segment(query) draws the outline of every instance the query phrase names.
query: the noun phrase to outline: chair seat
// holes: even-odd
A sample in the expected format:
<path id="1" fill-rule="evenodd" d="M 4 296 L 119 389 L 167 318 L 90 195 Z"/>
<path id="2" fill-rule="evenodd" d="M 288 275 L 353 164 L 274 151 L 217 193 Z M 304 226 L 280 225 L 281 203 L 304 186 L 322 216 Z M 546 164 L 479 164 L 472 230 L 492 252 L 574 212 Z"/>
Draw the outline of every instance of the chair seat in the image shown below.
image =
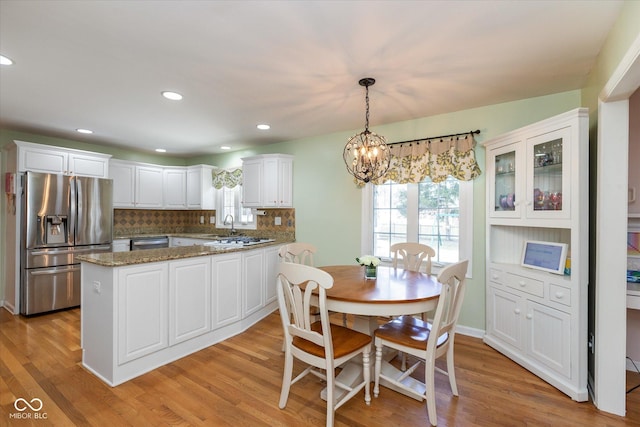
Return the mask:
<path id="1" fill-rule="evenodd" d="M 429 322 L 424 321 L 413 316 L 404 315 L 392 320 L 377 328 L 375 332 L 375 336 L 389 342 L 420 350 L 424 350 L 430 334 L 432 326 Z M 447 340 L 447 332 L 438 338 L 438 345 Z"/>
<path id="2" fill-rule="evenodd" d="M 339 325 L 331 324 L 331 332 L 333 344 L 334 358 L 339 358 L 353 352 L 361 349 L 371 342 L 371 336 L 359 332 Z M 300 337 L 293 337 L 292 345 L 306 352 L 318 357 L 325 357 L 324 348 Z M 311 325 L 311 329 L 316 332 L 322 333 L 321 321 L 317 321 Z"/>

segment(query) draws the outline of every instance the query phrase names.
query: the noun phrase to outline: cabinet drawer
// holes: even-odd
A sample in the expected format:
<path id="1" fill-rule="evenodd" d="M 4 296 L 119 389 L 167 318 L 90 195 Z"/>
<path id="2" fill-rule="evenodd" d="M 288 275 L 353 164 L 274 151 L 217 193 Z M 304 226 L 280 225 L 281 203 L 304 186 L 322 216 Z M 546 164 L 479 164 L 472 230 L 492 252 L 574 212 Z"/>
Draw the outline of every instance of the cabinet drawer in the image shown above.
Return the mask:
<path id="1" fill-rule="evenodd" d="M 550 301 L 559 303 L 567 306 L 571 306 L 571 289 L 560 286 L 553 284 L 549 284 L 549 299 Z"/>
<path id="2" fill-rule="evenodd" d="M 510 273 L 506 273 L 506 284 L 507 286 L 539 297 L 543 297 L 544 293 L 544 283 L 541 281 L 532 279 L 527 277 L 514 274 Z"/>
<path id="3" fill-rule="evenodd" d="M 501 284 L 505 283 L 504 282 L 503 277 L 504 279 L 504 275 L 503 271 L 492 268 L 491 267 L 489 274 L 490 281 Z"/>

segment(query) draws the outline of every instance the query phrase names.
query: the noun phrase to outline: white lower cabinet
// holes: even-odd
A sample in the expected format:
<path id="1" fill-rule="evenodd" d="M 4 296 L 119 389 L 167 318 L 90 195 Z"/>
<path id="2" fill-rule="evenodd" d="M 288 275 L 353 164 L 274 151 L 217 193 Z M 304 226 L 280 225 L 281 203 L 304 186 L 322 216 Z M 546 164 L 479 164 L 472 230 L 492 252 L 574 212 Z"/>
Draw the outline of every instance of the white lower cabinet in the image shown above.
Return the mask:
<path id="1" fill-rule="evenodd" d="M 209 257 L 199 257 L 190 259 L 175 261 L 169 264 L 169 344 L 172 345 L 190 339 L 208 332 L 211 328 L 211 261 Z"/>
<path id="2" fill-rule="evenodd" d="M 265 305 L 277 302 L 277 273 L 278 263 L 280 262 L 279 255 L 279 251 L 280 247 L 270 247 L 265 249 L 265 275 L 264 273 L 265 282 L 264 287 L 265 291 L 264 295 L 265 299 L 264 301 Z"/>
<path id="3" fill-rule="evenodd" d="M 242 332 L 277 309 L 277 303 L 266 295 L 273 295 L 278 246 L 134 265 L 108 267 L 82 261 L 81 290 L 82 319 L 81 338 L 83 366 L 111 386 L 115 386 L 156 368 L 217 343 Z"/>
<path id="4" fill-rule="evenodd" d="M 168 287 L 168 268 L 167 264 L 154 263 L 145 265 L 127 267 L 119 269 L 117 277 L 117 313 L 118 363 L 124 363 L 158 351 L 168 346 L 168 311 L 167 307 Z"/>
<path id="5" fill-rule="evenodd" d="M 216 329 L 229 324 L 239 321 L 242 315 L 241 306 L 242 257 L 240 253 L 234 253 L 230 254 L 213 256 L 212 258 L 212 329 Z"/>
<path id="6" fill-rule="evenodd" d="M 517 354 L 524 354 L 524 357 L 533 361 L 545 369 L 550 369 L 564 376 L 567 380 L 571 380 L 571 318 L 570 314 L 530 300 L 526 295 L 507 290 L 498 289 L 497 286 L 489 286 L 489 309 L 487 320 L 487 339 L 492 342 L 496 339 L 502 349 L 511 347 Z"/>

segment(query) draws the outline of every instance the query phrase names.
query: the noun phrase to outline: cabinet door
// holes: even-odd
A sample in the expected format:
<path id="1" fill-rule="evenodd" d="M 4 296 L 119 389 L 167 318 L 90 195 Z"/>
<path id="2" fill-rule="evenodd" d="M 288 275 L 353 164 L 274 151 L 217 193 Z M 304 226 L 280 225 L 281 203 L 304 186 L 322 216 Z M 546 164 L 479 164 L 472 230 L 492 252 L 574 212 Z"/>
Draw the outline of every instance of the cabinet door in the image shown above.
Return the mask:
<path id="1" fill-rule="evenodd" d="M 68 174 L 68 154 L 64 151 L 52 149 L 19 146 L 19 172 L 29 171 L 58 174 Z"/>
<path id="2" fill-rule="evenodd" d="M 193 209 L 215 209 L 215 190 L 212 184 L 212 167 L 205 165 L 200 165 L 187 168 L 187 207 Z"/>
<path id="3" fill-rule="evenodd" d="M 571 376 L 571 324 L 570 315 L 554 309 L 531 301 L 527 301 L 527 345 L 526 352 L 534 359 L 568 378 Z"/>
<path id="4" fill-rule="evenodd" d="M 524 307 L 522 298 L 513 294 L 499 290 L 490 285 L 489 290 L 489 306 L 487 310 L 488 332 L 492 335 L 517 349 L 522 350 L 522 338 L 523 334 L 522 327 L 522 319 Z"/>
<path id="5" fill-rule="evenodd" d="M 264 252 L 262 249 L 243 253 L 243 266 L 244 270 L 243 279 L 244 290 L 243 295 L 243 318 L 262 308 L 264 303 Z"/>
<path id="6" fill-rule="evenodd" d="M 178 209 L 182 209 L 186 208 L 186 202 L 187 180 L 186 169 L 182 168 L 165 168 L 163 171 L 163 200 L 165 208 Z"/>
<path id="7" fill-rule="evenodd" d="M 192 259 L 173 261 L 169 263 L 169 293 L 170 297 L 169 316 L 169 344 L 172 345 L 196 337 L 209 331 L 211 327 L 211 257 L 200 257 Z"/>
<path id="8" fill-rule="evenodd" d="M 85 176 L 101 178 L 107 178 L 109 171 L 108 158 L 97 156 L 86 155 L 74 153 L 70 153 L 68 157 L 68 170 L 70 174 L 81 176 Z"/>
<path id="9" fill-rule="evenodd" d="M 130 208 L 135 206 L 135 194 L 134 190 L 135 184 L 135 165 L 126 163 L 122 163 L 115 161 L 111 161 L 109 167 L 109 176 L 113 181 L 113 206 L 115 207 Z"/>
<path id="10" fill-rule="evenodd" d="M 490 182 L 488 200 L 488 212 L 491 217 L 504 218 L 519 218 L 521 215 L 521 208 L 524 198 L 522 192 L 523 171 L 520 165 L 522 156 L 518 140 L 512 143 L 489 150 L 487 157 L 488 174 Z"/>
<path id="11" fill-rule="evenodd" d="M 571 187 L 570 183 L 571 169 L 571 127 L 560 129 L 535 136 L 527 139 L 527 162 L 526 213 L 528 218 L 539 218 L 566 219 L 570 218 L 571 204 Z"/>
<path id="12" fill-rule="evenodd" d="M 274 247 L 265 248 L 265 305 L 277 300 L 277 271 L 279 260 L 280 262 L 278 253 L 280 248 L 278 245 Z"/>
<path id="13" fill-rule="evenodd" d="M 262 197 L 262 161 L 258 160 L 252 160 L 250 161 L 243 161 L 242 170 L 243 174 L 242 199 L 242 205 L 245 207 L 261 207 Z"/>
<path id="14" fill-rule="evenodd" d="M 163 169 L 158 167 L 146 166 L 136 166 L 135 204 L 139 208 L 163 208 Z"/>
<path id="15" fill-rule="evenodd" d="M 262 207 L 275 207 L 279 206 L 279 162 L 277 158 L 265 158 L 263 162 L 262 191 L 263 200 Z"/>
<path id="16" fill-rule="evenodd" d="M 155 352 L 168 346 L 168 313 L 167 300 L 168 294 L 167 271 L 167 264 L 155 264 L 122 268 L 118 270 L 117 296 L 118 362 L 121 364 Z"/>
<path id="17" fill-rule="evenodd" d="M 292 198 L 293 194 L 292 181 L 292 172 L 293 163 L 291 159 L 283 159 L 279 161 L 278 180 L 278 207 L 293 207 L 293 203 Z"/>
<path id="18" fill-rule="evenodd" d="M 241 282 L 242 274 L 240 253 L 236 253 L 225 255 L 217 255 L 212 258 L 212 329 L 216 329 L 225 325 L 241 320 Z"/>

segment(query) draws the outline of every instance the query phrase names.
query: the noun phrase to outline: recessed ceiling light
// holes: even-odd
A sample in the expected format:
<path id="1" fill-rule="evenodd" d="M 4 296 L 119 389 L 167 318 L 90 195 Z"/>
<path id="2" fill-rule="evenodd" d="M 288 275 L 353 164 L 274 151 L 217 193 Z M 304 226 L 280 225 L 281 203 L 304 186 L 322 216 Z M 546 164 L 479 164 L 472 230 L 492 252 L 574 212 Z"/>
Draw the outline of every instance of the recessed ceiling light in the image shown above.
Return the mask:
<path id="1" fill-rule="evenodd" d="M 167 150 L 162 148 L 159 148 L 155 149 L 156 152 L 161 153 L 165 153 L 166 151 Z"/>
<path id="2" fill-rule="evenodd" d="M 77 132 L 85 134 L 92 134 L 93 132 L 94 131 L 87 129 L 80 128 L 76 129 Z"/>
<path id="3" fill-rule="evenodd" d="M 13 61 L 9 58 L 3 55 L 0 55 L 0 65 L 12 65 L 13 63 Z"/>
<path id="4" fill-rule="evenodd" d="M 263 130 L 268 130 L 270 129 L 270 125 L 266 124 L 258 124 L 257 127 L 258 129 Z"/>
<path id="5" fill-rule="evenodd" d="M 164 91 L 161 93 L 163 97 L 164 97 L 171 100 L 180 100 L 184 97 L 182 95 L 176 92 L 168 91 Z"/>
<path id="6" fill-rule="evenodd" d="M 220 146 L 220 149 L 223 150 L 229 150 L 232 148 L 229 146 Z"/>

